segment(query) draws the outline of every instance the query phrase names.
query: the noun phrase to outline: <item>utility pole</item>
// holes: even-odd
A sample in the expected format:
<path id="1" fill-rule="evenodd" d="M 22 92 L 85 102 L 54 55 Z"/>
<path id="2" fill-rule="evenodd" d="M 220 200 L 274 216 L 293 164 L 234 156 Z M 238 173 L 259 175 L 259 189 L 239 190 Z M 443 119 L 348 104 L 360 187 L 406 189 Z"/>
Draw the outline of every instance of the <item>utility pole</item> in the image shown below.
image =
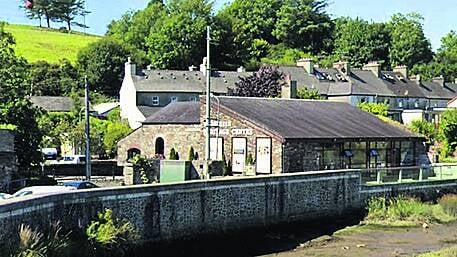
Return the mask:
<path id="1" fill-rule="evenodd" d="M 90 143 L 90 133 L 89 104 L 89 86 L 87 80 L 87 76 L 85 76 L 85 116 L 86 120 L 85 127 L 86 147 L 86 180 L 90 181 L 91 177 L 91 164 Z"/>
<path id="2" fill-rule="evenodd" d="M 211 158 L 210 155 L 210 149 L 211 127 L 211 112 L 210 114 L 211 108 L 211 77 L 210 54 L 210 26 L 207 26 L 207 47 L 206 70 L 206 146 L 205 157 L 206 163 L 205 167 L 206 169 L 205 174 L 206 178 L 209 178 L 209 162 Z"/>

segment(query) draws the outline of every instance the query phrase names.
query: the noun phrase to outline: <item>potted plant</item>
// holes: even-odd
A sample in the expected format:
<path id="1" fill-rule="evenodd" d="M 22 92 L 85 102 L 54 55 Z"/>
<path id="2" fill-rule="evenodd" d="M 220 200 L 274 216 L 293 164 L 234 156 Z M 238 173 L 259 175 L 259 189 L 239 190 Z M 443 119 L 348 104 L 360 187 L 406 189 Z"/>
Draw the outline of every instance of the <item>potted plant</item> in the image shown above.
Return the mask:
<path id="1" fill-rule="evenodd" d="M 249 152 L 246 158 L 245 173 L 244 175 L 249 176 L 254 176 L 256 175 L 255 168 L 255 160 L 253 158 L 251 153 Z"/>

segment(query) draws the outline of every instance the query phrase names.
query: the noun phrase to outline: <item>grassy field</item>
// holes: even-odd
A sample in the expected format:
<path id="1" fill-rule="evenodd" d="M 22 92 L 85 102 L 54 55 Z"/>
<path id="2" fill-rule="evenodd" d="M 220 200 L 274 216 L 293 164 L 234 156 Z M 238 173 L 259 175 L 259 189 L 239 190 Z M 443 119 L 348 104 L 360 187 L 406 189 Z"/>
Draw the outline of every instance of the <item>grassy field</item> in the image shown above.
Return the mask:
<path id="1" fill-rule="evenodd" d="M 100 37 L 96 36 L 79 34 L 70 34 L 53 30 L 26 25 L 7 24 L 6 27 L 6 31 L 12 33 L 16 41 L 15 50 L 18 56 L 22 56 L 30 62 L 34 62 L 40 60 L 44 60 L 53 63 L 65 58 L 75 63 L 78 51 L 86 46 L 90 43 L 97 41 Z"/>

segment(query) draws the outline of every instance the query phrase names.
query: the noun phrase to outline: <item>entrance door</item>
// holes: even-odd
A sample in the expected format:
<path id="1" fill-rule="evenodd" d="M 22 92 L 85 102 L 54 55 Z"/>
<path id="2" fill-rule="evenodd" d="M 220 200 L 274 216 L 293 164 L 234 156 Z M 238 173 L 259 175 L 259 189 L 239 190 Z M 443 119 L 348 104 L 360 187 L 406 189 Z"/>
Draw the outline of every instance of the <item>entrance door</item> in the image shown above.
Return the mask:
<path id="1" fill-rule="evenodd" d="M 232 171 L 242 173 L 244 170 L 246 158 L 247 139 L 245 138 L 232 138 Z"/>
<path id="2" fill-rule="evenodd" d="M 256 171 L 257 173 L 266 174 L 271 174 L 271 138 L 257 138 L 256 141 Z"/>
<path id="3" fill-rule="evenodd" d="M 210 138 L 210 159 L 213 160 L 222 160 L 223 152 L 223 138 L 221 137 L 217 138 Z"/>

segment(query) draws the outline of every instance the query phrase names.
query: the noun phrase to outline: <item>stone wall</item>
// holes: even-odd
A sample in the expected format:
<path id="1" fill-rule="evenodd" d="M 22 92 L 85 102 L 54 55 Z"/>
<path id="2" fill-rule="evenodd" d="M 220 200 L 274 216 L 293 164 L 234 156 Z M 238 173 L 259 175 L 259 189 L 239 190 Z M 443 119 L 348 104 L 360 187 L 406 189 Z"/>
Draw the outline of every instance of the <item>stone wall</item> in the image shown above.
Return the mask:
<path id="1" fill-rule="evenodd" d="M 7 130 L 0 130 L 0 192 L 8 192 L 12 174 L 17 171 L 16 159 L 14 147 L 14 137 L 13 133 Z"/>
<path id="2" fill-rule="evenodd" d="M 356 171 L 341 171 L 339 172 L 310 172 L 235 179 L 188 182 L 176 184 L 163 184 L 77 191 L 56 195 L 27 198 L 21 201 L 10 200 L 0 203 L 0 240 L 2 244 L 0 248 L 0 256 L 4 256 L 6 251 L 18 242 L 18 227 L 22 224 L 45 227 L 49 221 L 60 220 L 66 229 L 77 230 L 83 229 L 95 218 L 97 213 L 106 208 L 112 209 L 116 217 L 132 222 L 138 230 L 143 240 L 156 241 L 180 239 L 205 234 L 229 232 L 251 227 L 260 227 L 300 220 L 324 219 L 334 217 L 341 217 L 360 210 L 365 206 L 366 200 L 375 195 L 395 196 L 401 194 L 438 196 L 437 192 L 455 192 L 457 188 L 457 181 L 411 183 L 400 185 L 388 185 L 369 187 L 361 185 L 360 173 Z"/>

